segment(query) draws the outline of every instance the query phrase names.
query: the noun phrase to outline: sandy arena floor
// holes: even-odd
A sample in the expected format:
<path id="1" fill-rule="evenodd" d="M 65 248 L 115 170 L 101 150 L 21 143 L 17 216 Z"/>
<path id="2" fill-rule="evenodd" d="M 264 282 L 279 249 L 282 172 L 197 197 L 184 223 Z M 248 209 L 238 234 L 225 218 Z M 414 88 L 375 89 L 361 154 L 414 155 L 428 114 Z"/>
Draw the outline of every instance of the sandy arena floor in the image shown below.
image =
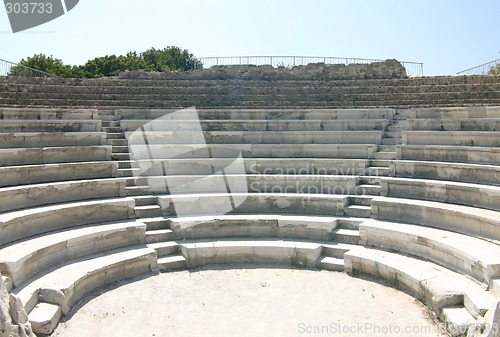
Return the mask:
<path id="1" fill-rule="evenodd" d="M 230 337 L 359 336 L 445 336 L 424 306 L 406 294 L 376 283 L 335 272 L 233 265 L 223 268 L 217 267 L 162 274 L 126 283 L 122 282 L 90 294 L 69 315 L 66 322 L 61 323 L 53 335 L 59 337 L 95 337 L 108 336 L 131 337 L 170 337 L 183 336 L 192 337 L 203 336 Z"/>

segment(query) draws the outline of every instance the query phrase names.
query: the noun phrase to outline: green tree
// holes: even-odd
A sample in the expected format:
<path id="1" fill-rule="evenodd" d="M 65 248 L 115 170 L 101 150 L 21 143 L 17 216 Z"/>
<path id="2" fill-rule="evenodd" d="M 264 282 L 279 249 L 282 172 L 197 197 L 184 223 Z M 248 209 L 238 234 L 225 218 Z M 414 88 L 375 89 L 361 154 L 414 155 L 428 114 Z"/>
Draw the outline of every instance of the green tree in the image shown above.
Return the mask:
<path id="1" fill-rule="evenodd" d="M 493 75 L 500 75 L 500 63 L 497 63 L 496 66 L 492 66 L 489 71 L 488 74 Z"/>
<path id="2" fill-rule="evenodd" d="M 186 49 L 182 50 L 178 47 L 169 46 L 161 50 L 152 48 L 140 54 L 140 57 L 146 62 L 148 66 L 145 70 L 162 72 L 165 71 L 185 71 L 193 69 L 201 69 L 202 65 L 200 61 L 195 58 L 193 54 L 189 53 Z"/>
<path id="3" fill-rule="evenodd" d="M 72 77 L 72 70 L 71 66 L 63 64 L 61 60 L 44 54 L 36 54 L 32 57 L 29 57 L 20 61 L 17 66 L 14 66 L 10 69 L 9 74 L 11 76 L 28 76 L 33 75 L 33 71 L 29 69 L 33 69 L 48 73 L 54 76 L 67 77 Z"/>

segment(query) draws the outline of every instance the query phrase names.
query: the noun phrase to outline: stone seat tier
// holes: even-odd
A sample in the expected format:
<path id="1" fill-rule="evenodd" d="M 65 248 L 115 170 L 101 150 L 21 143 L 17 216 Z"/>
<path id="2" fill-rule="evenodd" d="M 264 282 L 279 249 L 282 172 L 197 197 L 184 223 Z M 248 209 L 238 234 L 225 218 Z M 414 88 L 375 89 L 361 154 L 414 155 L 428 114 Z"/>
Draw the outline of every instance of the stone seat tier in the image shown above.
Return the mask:
<path id="1" fill-rule="evenodd" d="M 197 115 L 200 121 L 219 120 L 244 121 L 253 120 L 267 120 L 271 121 L 280 120 L 294 120 L 313 121 L 322 120 L 326 121 L 333 120 L 354 120 L 381 119 L 386 120 L 392 118 L 395 113 L 395 109 L 379 108 L 363 109 L 275 109 L 271 108 L 265 109 L 233 109 L 229 108 L 221 109 L 215 109 L 197 108 Z M 117 109 L 117 115 L 121 120 L 146 119 L 156 119 L 177 111 L 178 109 L 140 109 Z"/>
<path id="2" fill-rule="evenodd" d="M 46 164 L 95 161 L 107 161 L 111 160 L 112 149 L 112 145 L 100 145 L 98 146 L 76 146 L 54 147 L 22 148 L 16 148 L 0 149 L 0 166 L 10 166 L 29 165 Z"/>
<path id="3" fill-rule="evenodd" d="M 500 211 L 500 186 L 483 185 L 477 184 L 435 180 L 403 178 L 380 177 L 381 192 L 381 196 L 401 198 L 407 198 L 434 201 L 482 208 Z"/>
<path id="4" fill-rule="evenodd" d="M 26 120 L 4 119 L 0 121 L 0 132 L 8 133 L 11 132 L 100 132 L 102 129 L 102 122 L 99 120 L 67 120 L 69 119 L 61 120 Z"/>
<path id="5" fill-rule="evenodd" d="M 178 243 L 182 254 L 186 259 L 190 268 L 211 264 L 236 263 L 273 263 L 278 264 L 293 265 L 301 267 L 314 267 L 321 255 L 323 247 L 320 243 L 277 240 L 262 240 L 254 241 L 242 239 L 238 239 L 211 241 L 210 240 L 189 242 L 182 241 Z"/>
<path id="6" fill-rule="evenodd" d="M 398 222 L 387 222 L 370 219 L 360 224 L 359 229 L 362 245 L 380 247 L 388 250 L 416 256 L 429 260 L 460 273 L 469 275 L 489 287 L 492 280 L 500 278 L 500 245 L 466 235 L 443 230 Z"/>
<path id="7" fill-rule="evenodd" d="M 146 119 L 126 120 L 121 119 L 120 124 L 123 131 L 134 131 L 144 126 L 148 130 L 152 129 L 145 124 L 152 123 L 153 130 L 172 131 L 199 131 L 201 125 L 201 129 L 205 131 L 343 131 L 350 130 L 354 131 L 371 130 L 385 130 L 388 124 L 388 119 L 363 119 L 341 120 L 324 120 L 320 119 L 316 120 L 306 120 L 288 119 L 272 120 L 266 119 L 260 120 L 256 119 L 242 120 L 223 119 L 213 120 L 177 120 L 173 121 L 165 120 L 150 120 Z"/>
<path id="8" fill-rule="evenodd" d="M 344 254 L 345 269 L 347 273 L 354 274 L 360 273 L 367 274 L 392 282 L 396 288 L 401 288 L 428 305 L 441 318 L 442 310 L 451 307 L 466 307 L 469 312 L 471 320 L 488 310 L 495 302 L 494 296 L 482 288 L 479 284 L 465 276 L 431 262 L 398 254 L 370 248 L 356 247 Z"/>
<path id="9" fill-rule="evenodd" d="M 139 131 L 137 132 L 125 132 L 126 136 L 131 147 L 146 143 L 153 145 L 168 144 L 241 144 L 318 144 L 380 144 L 382 135 L 382 131 L 204 131 L 199 133 L 190 131 Z"/>
<path id="10" fill-rule="evenodd" d="M 442 180 L 474 183 L 481 184 L 500 185 L 500 166 L 447 162 L 425 161 L 394 160 L 389 163 L 390 172 L 390 176 L 406 178 L 416 178 Z"/>
<path id="11" fill-rule="evenodd" d="M 500 212 L 472 207 L 431 201 L 410 199 L 380 197 L 376 197 L 371 200 L 371 207 L 373 216 L 377 219 L 416 224 L 441 229 L 481 238 L 498 241 L 500 240 Z"/>
<path id="12" fill-rule="evenodd" d="M 99 161 L 95 162 L 87 162 L 65 163 L 38 165 L 10 166 L 4 167 L 0 167 L 0 187 L 34 184 L 53 182 L 70 181 L 86 179 L 95 179 L 117 177 L 118 162 L 109 161 Z"/>
<path id="13" fill-rule="evenodd" d="M 193 158 L 238 158 L 239 155 L 246 158 L 333 158 L 356 159 L 368 159 L 372 158 L 377 149 L 377 144 L 207 144 L 168 144 L 166 145 L 130 145 L 131 157 L 136 160 L 146 159 Z"/>
<path id="14" fill-rule="evenodd" d="M 126 179 L 122 178 L 110 178 L 108 179 L 102 179 L 82 180 L 25 185 L 0 188 L 0 212 L 4 212 L 27 208 L 66 202 L 87 200 L 92 199 L 114 198 L 126 196 Z"/>
<path id="15" fill-rule="evenodd" d="M 361 187 L 358 188 L 358 177 L 352 176 L 310 175 L 288 175 L 276 174 L 272 175 L 230 174 L 222 175 L 219 173 L 208 175 L 185 175 L 163 176 L 148 176 L 147 181 L 153 192 L 157 194 L 176 194 L 213 193 L 227 192 L 226 184 L 233 189 L 232 192 L 269 193 L 275 193 L 332 194 L 364 194 Z"/>
<path id="16" fill-rule="evenodd" d="M 403 131 L 402 136 L 403 145 L 429 145 L 468 146 L 491 147 L 500 147 L 500 132 L 491 131 Z"/>
<path id="17" fill-rule="evenodd" d="M 29 238 L 0 248 L 0 272 L 10 277 L 15 287 L 21 285 L 27 278 L 44 269 L 61 263 L 65 261 L 86 255 L 125 246 L 145 243 L 145 236 L 146 224 L 134 221 L 93 224 L 49 233 Z"/>
<path id="18" fill-rule="evenodd" d="M 129 219 L 135 217 L 134 212 L 135 202 L 133 198 L 115 198 L 113 199 L 104 199 L 57 204 L 48 206 L 36 207 L 18 211 L 13 211 L 0 214 L 0 245 L 7 245 L 15 241 L 26 239 L 32 236 L 82 225 L 110 221 L 116 221 Z"/>
<path id="19" fill-rule="evenodd" d="M 455 118 L 451 117 L 446 119 L 412 119 L 408 120 L 408 130 L 417 131 L 500 131 L 500 116 L 497 118 Z"/>
<path id="20" fill-rule="evenodd" d="M 44 270 L 30 278 L 20 286 L 12 290 L 17 294 L 23 303 L 35 333 L 50 334 L 56 327 L 62 315 L 66 315 L 75 304 L 84 296 L 95 289 L 112 283 L 116 281 L 140 275 L 147 275 L 157 271 L 157 257 L 154 250 L 143 245 L 120 248 L 66 261 L 56 266 Z"/>
<path id="21" fill-rule="evenodd" d="M 106 145 L 106 133 L 102 132 L 45 132 L 41 133 L 27 132 L 20 132 L 18 133 L 0 133 L 0 148 L 29 148 L 52 147 L 79 146 L 93 146 Z"/>
<path id="22" fill-rule="evenodd" d="M 337 175 L 365 175 L 370 162 L 365 159 L 342 159 L 320 158 L 284 158 L 243 158 L 242 164 L 246 173 L 251 174 L 286 174 L 290 175 L 297 174 L 308 175 L 306 174 Z M 139 160 L 134 167 L 143 168 L 143 176 L 152 175 L 160 175 L 164 174 L 173 175 L 206 175 L 215 173 L 224 169 L 226 174 L 237 172 L 231 170 L 230 165 L 236 160 L 233 158 L 183 158 L 185 159 L 143 160 Z"/>
<path id="23" fill-rule="evenodd" d="M 396 145 L 397 159 L 408 160 L 437 161 L 446 161 L 458 163 L 498 164 L 500 165 L 500 148 L 496 147 L 488 147 L 441 145 Z"/>
<path id="24" fill-rule="evenodd" d="M 351 218 L 343 218 L 327 216 L 313 216 L 270 214 L 226 214 L 215 216 L 197 216 L 175 217 L 166 218 L 168 227 L 173 231 L 173 236 L 175 240 L 210 238 L 223 238 L 243 236 L 247 237 L 290 238 L 309 240 L 332 241 L 342 242 L 342 238 L 338 237 L 347 232 L 343 225 L 347 222 L 350 226 L 355 227 L 365 219 Z M 351 229 L 352 235 L 358 234 L 357 230 Z M 359 236 L 357 240 L 359 243 Z"/>
<path id="25" fill-rule="evenodd" d="M 469 106 L 467 107 L 439 107 L 419 108 L 411 109 L 413 112 L 413 118 L 422 119 L 434 119 L 438 120 L 443 119 L 468 118 L 500 118 L 500 106 Z"/>
<path id="26" fill-rule="evenodd" d="M 56 119 L 67 120 L 77 120 L 75 119 L 88 120 L 97 119 L 98 113 L 98 109 L 66 109 L 68 108 L 60 109 L 46 108 L 42 109 L 36 108 L 10 108 L 6 107 L 4 108 L 0 108 L 0 119 L 15 119 L 28 120 L 32 119 L 37 120 L 52 120 Z"/>
<path id="27" fill-rule="evenodd" d="M 165 217 L 178 216 L 211 215 L 230 214 L 306 214 L 332 216 L 342 216 L 344 213 L 344 207 L 347 203 L 347 196 L 341 195 L 286 193 L 204 193 L 199 194 L 159 195 L 158 202 Z"/>

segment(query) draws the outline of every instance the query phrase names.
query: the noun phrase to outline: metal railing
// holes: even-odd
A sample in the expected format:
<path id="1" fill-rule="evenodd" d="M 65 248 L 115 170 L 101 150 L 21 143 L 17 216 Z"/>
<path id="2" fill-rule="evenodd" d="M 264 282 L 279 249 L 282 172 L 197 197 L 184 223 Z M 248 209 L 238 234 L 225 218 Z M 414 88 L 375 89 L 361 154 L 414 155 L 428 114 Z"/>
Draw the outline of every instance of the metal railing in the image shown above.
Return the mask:
<path id="1" fill-rule="evenodd" d="M 374 59 L 351 58 L 339 57 L 327 57 L 305 56 L 235 56 L 231 57 L 205 57 L 197 58 L 203 65 L 204 68 L 208 68 L 212 66 L 223 65 L 271 65 L 274 67 L 291 67 L 313 63 L 338 64 L 366 64 L 376 62 L 383 62 L 386 60 Z M 401 63 L 405 68 L 409 76 L 423 76 L 423 63 L 402 61 Z"/>
<path id="2" fill-rule="evenodd" d="M 469 75 L 481 75 L 488 74 L 489 72 L 492 68 L 496 68 L 500 63 L 500 59 L 496 59 L 498 60 L 491 61 L 471 68 L 458 72 L 457 75 L 464 75 L 462 74 Z"/>
<path id="3" fill-rule="evenodd" d="M 38 77 L 52 77 L 55 75 L 32 68 L 17 64 L 6 60 L 0 59 L 0 76 L 15 76 Z M 16 69 L 13 75 L 12 73 L 12 68 Z"/>

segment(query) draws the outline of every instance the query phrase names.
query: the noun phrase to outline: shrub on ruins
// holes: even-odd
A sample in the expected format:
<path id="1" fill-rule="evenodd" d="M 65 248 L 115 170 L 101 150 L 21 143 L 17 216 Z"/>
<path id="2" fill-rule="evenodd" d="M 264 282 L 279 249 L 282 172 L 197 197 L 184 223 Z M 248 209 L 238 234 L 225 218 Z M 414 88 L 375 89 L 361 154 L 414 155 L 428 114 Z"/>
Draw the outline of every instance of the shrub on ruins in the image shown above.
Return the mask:
<path id="1" fill-rule="evenodd" d="M 500 63 L 499 63 L 497 64 L 495 65 L 497 66 L 492 66 L 489 71 L 488 74 L 493 75 L 500 75 Z"/>
<path id="2" fill-rule="evenodd" d="M 125 55 L 108 55 L 87 61 L 84 65 L 76 66 L 64 65 L 61 60 L 42 54 L 37 54 L 24 60 L 21 60 L 18 65 L 11 68 L 9 75 L 14 76 L 29 76 L 33 69 L 39 70 L 50 74 L 54 76 L 80 78 L 88 78 L 109 77 L 118 75 L 120 72 L 138 70 L 163 72 L 168 71 L 185 71 L 193 69 L 202 69 L 202 63 L 197 59 L 188 50 L 177 47 L 167 47 L 163 49 L 151 48 L 142 53 L 130 52 Z"/>
<path id="3" fill-rule="evenodd" d="M 68 65 L 64 65 L 62 61 L 52 56 L 47 56 L 44 54 L 35 54 L 35 55 L 26 59 L 22 59 L 17 66 L 10 67 L 9 76 L 31 76 L 34 70 L 38 70 L 49 74 L 54 76 L 67 77 L 72 77 L 72 67 Z"/>

